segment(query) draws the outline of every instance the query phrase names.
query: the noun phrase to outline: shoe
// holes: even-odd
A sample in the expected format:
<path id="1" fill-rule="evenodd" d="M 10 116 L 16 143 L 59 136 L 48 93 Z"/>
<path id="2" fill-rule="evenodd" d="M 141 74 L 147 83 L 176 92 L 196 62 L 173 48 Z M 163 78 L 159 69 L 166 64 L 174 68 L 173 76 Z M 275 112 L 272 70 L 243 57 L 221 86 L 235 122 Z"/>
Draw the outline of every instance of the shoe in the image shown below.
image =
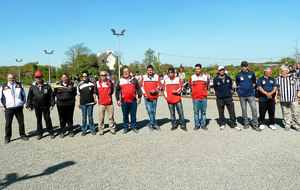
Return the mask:
<path id="1" fill-rule="evenodd" d="M 173 131 L 177 129 L 178 128 L 173 126 L 170 130 Z"/>
<path id="2" fill-rule="evenodd" d="M 253 131 L 254 130 L 258 132 L 261 132 L 261 129 L 257 126 L 258 127 L 253 127 Z"/>
<path id="3" fill-rule="evenodd" d="M 235 130 L 240 131 L 241 131 L 241 127 L 240 129 L 237 125 L 236 127 L 234 127 Z"/>
<path id="4" fill-rule="evenodd" d="M 96 135 L 96 131 L 92 131 L 91 133 L 92 135 Z"/>
<path id="5" fill-rule="evenodd" d="M 273 125 L 269 125 L 269 128 L 273 130 L 276 130 L 276 127 Z"/>
<path id="6" fill-rule="evenodd" d="M 75 136 L 74 132 L 69 132 L 69 137 L 74 137 Z"/>
<path id="7" fill-rule="evenodd" d="M 149 127 L 149 131 L 152 132 L 154 131 L 153 127 Z"/>
<path id="8" fill-rule="evenodd" d="M 287 126 L 285 126 L 284 129 L 285 131 L 289 131 L 291 129 Z"/>
<path id="9" fill-rule="evenodd" d="M 261 130 L 265 129 L 264 128 L 264 125 L 260 125 L 259 128 Z"/>
<path id="10" fill-rule="evenodd" d="M 42 135 L 38 135 L 37 137 L 37 141 L 38 140 L 42 139 Z"/>
<path id="11" fill-rule="evenodd" d="M 186 127 L 182 127 L 181 129 L 186 132 L 188 131 Z"/>
<path id="12" fill-rule="evenodd" d="M 134 129 L 133 132 L 138 133 L 140 132 L 136 129 Z"/>
<path id="13" fill-rule="evenodd" d="M 100 129 L 99 131 L 99 135 L 104 135 L 104 129 Z"/>
<path id="14" fill-rule="evenodd" d="M 86 132 L 84 130 L 81 134 L 81 136 L 85 136 L 86 134 Z"/>
<path id="15" fill-rule="evenodd" d="M 10 143 L 10 141 L 11 140 L 7 139 L 3 142 L 6 144 Z"/>
<path id="16" fill-rule="evenodd" d="M 21 139 L 25 141 L 27 141 L 29 138 L 26 136 L 22 136 Z"/>
<path id="17" fill-rule="evenodd" d="M 51 139 L 54 139 L 55 137 L 55 135 L 53 134 L 51 134 L 49 135 Z"/>
<path id="18" fill-rule="evenodd" d="M 153 129 L 158 130 L 156 131 L 161 131 L 160 126 L 158 126 L 157 123 L 154 127 L 153 125 Z"/>
<path id="19" fill-rule="evenodd" d="M 220 126 L 220 130 L 224 130 L 226 126 L 225 125 L 221 125 L 223 126 Z"/>
<path id="20" fill-rule="evenodd" d="M 195 126 L 193 130 L 196 131 L 200 129 L 200 126 Z"/>
<path id="21" fill-rule="evenodd" d="M 247 129 L 249 128 L 249 125 L 243 125 L 245 126 L 242 128 Z"/>
<path id="22" fill-rule="evenodd" d="M 62 138 L 66 137 L 65 136 L 65 134 L 64 133 L 60 133 L 59 137 Z"/>
<path id="23" fill-rule="evenodd" d="M 123 132 L 123 134 L 125 134 L 129 132 L 129 130 L 128 129 L 124 129 Z"/>
<path id="24" fill-rule="evenodd" d="M 116 134 L 116 133 L 115 129 L 110 129 L 110 133 L 112 134 Z"/>
<path id="25" fill-rule="evenodd" d="M 206 131 L 208 131 L 208 128 L 206 126 L 202 126 L 201 128 Z"/>
<path id="26" fill-rule="evenodd" d="M 292 126 L 294 127 L 290 127 L 293 129 L 297 131 L 298 132 L 300 132 L 300 127 L 297 127 L 299 128 Z"/>

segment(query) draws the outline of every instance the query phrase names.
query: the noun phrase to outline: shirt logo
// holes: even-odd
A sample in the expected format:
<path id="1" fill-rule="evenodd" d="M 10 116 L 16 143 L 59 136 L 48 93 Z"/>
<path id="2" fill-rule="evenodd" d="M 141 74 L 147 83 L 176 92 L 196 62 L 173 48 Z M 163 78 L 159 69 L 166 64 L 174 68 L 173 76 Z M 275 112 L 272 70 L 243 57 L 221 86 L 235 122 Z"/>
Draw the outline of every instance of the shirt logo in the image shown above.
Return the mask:
<path id="1" fill-rule="evenodd" d="M 271 79 L 270 84 L 273 84 L 273 81 Z"/>
<path id="2" fill-rule="evenodd" d="M 292 84 L 290 85 L 294 85 L 295 83 L 295 81 L 293 79 L 290 83 Z"/>
<path id="3" fill-rule="evenodd" d="M 243 75 L 242 77 L 241 75 L 240 80 L 243 81 L 244 79 Z"/>
<path id="4" fill-rule="evenodd" d="M 46 89 L 44 89 L 44 94 L 47 94 L 48 90 Z"/>
<path id="5" fill-rule="evenodd" d="M 217 82 L 217 85 L 220 85 L 220 82 Z"/>
<path id="6" fill-rule="evenodd" d="M 230 83 L 229 79 L 227 79 L 226 82 L 229 83 Z"/>
<path id="7" fill-rule="evenodd" d="M 262 84 L 265 85 L 266 83 L 266 81 L 264 80 L 262 80 Z"/>
<path id="8" fill-rule="evenodd" d="M 251 79 L 252 79 L 252 75 L 248 75 L 248 78 Z"/>

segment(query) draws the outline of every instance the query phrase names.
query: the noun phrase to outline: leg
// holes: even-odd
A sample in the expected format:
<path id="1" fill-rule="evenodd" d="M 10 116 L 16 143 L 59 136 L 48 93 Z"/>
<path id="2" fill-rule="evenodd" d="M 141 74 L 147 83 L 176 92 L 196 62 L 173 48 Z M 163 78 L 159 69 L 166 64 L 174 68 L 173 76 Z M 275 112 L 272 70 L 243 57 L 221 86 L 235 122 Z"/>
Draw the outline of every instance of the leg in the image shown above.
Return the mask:
<path id="1" fill-rule="evenodd" d="M 193 103 L 194 119 L 194 123 L 195 127 L 200 127 L 199 110 L 200 112 L 200 101 L 195 99 L 193 99 Z"/>
<path id="2" fill-rule="evenodd" d="M 148 124 L 149 128 L 152 128 L 154 124 L 153 123 L 153 109 L 152 102 L 147 100 L 145 100 L 145 103 L 146 109 L 148 113 L 150 121 L 149 122 L 149 126 Z"/>
<path id="3" fill-rule="evenodd" d="M 181 126 L 181 128 L 186 128 L 185 120 L 184 116 L 183 105 L 182 107 L 182 102 L 178 102 L 180 103 L 175 104 L 175 106 L 177 110 L 177 112 L 179 116 L 179 122 Z"/>
<path id="4" fill-rule="evenodd" d="M 259 123 L 258 125 L 258 120 L 257 111 L 255 97 L 253 96 L 249 97 L 248 96 L 248 101 L 251 109 L 253 121 L 253 127 L 258 127 Z"/>
<path id="5" fill-rule="evenodd" d="M 292 102 L 291 104 L 292 120 L 292 124 L 294 128 L 299 128 L 300 124 L 299 123 L 299 115 L 298 102 Z"/>
<path id="6" fill-rule="evenodd" d="M 216 98 L 217 106 L 219 114 L 220 122 L 220 126 L 224 126 L 226 125 L 226 121 L 224 113 L 225 103 L 224 99 L 217 98 L 217 100 Z"/>
<path id="7" fill-rule="evenodd" d="M 66 121 L 65 114 L 66 116 L 65 110 L 63 106 L 57 106 L 58 113 L 59 117 L 61 132 L 62 134 L 66 132 Z"/>
<path id="8" fill-rule="evenodd" d="M 42 120 L 42 116 L 43 110 L 38 108 L 35 108 L 35 113 L 37 120 L 37 131 L 38 135 L 42 136 L 43 134 Z"/>
<path id="9" fill-rule="evenodd" d="M 281 107 L 282 111 L 283 119 L 283 123 L 285 127 L 290 127 L 291 123 L 290 122 L 290 109 L 289 102 L 280 102 Z"/>
<path id="10" fill-rule="evenodd" d="M 173 104 L 168 103 L 168 105 L 170 112 L 170 116 L 172 127 L 173 128 L 177 128 L 176 122 L 175 111 L 175 105 Z"/>
<path id="11" fill-rule="evenodd" d="M 99 130 L 104 130 L 104 122 L 105 114 L 106 106 L 102 105 L 99 105 Z"/>
<path id="12" fill-rule="evenodd" d="M 236 116 L 235 112 L 234 103 L 232 98 L 228 98 L 226 101 L 226 106 L 229 113 L 230 119 L 232 126 L 232 127 L 236 127 L 237 125 L 236 120 Z"/>
<path id="13" fill-rule="evenodd" d="M 128 103 L 127 103 L 122 100 L 121 102 L 121 106 L 123 115 L 123 126 L 124 130 L 128 130 L 129 128 L 129 110 L 130 112 L 129 108 L 130 108 Z"/>
<path id="14" fill-rule="evenodd" d="M 72 133 L 73 131 L 73 122 L 74 108 L 75 104 L 71 106 L 68 106 L 68 110 L 67 119 L 68 129 L 69 133 Z"/>
<path id="15" fill-rule="evenodd" d="M 54 134 L 53 129 L 52 123 L 50 115 L 50 108 L 45 108 L 47 109 L 43 109 L 44 120 L 45 120 L 47 130 L 49 134 Z"/>
<path id="16" fill-rule="evenodd" d="M 268 102 L 263 102 L 259 101 L 259 115 L 260 123 L 261 125 L 265 125 L 265 119 L 266 111 L 267 111 L 269 106 Z"/>
<path id="17" fill-rule="evenodd" d="M 207 99 L 202 99 L 200 102 L 201 119 L 201 126 L 205 126 L 206 124 L 206 113 L 207 103 Z"/>
<path id="18" fill-rule="evenodd" d="M 131 124 L 131 128 L 132 130 L 136 130 L 137 128 L 136 116 L 137 110 L 137 101 L 133 101 L 135 102 L 130 103 L 130 110 Z"/>
<path id="19" fill-rule="evenodd" d="M 95 131 L 94 130 L 93 114 L 93 109 L 94 105 L 91 105 L 87 106 L 87 107 L 89 122 L 89 127 L 91 132 Z"/>
<path id="20" fill-rule="evenodd" d="M 110 130 L 115 129 L 114 113 L 114 107 L 113 105 L 109 105 L 107 106 L 107 110 L 109 121 L 109 126 Z"/>
<path id="21" fill-rule="evenodd" d="M 14 114 L 14 110 L 12 109 L 6 109 L 5 112 L 6 125 L 5 128 L 5 140 L 10 140 L 12 135 L 12 123 Z"/>
<path id="22" fill-rule="evenodd" d="M 247 125 L 248 127 L 250 123 L 249 122 L 247 114 L 247 102 L 245 97 L 239 97 L 240 101 L 240 103 L 242 110 L 242 116 L 244 120 L 244 124 L 245 128 Z"/>
<path id="23" fill-rule="evenodd" d="M 156 111 L 157 103 L 157 99 L 156 99 L 152 101 L 153 116 L 153 126 L 157 125 L 156 118 Z"/>
<path id="24" fill-rule="evenodd" d="M 26 136 L 25 131 L 24 118 L 23 111 L 23 107 L 18 107 L 16 110 L 15 115 L 17 119 L 19 126 L 19 133 L 21 137 L 22 137 Z"/>
<path id="25" fill-rule="evenodd" d="M 269 121 L 269 125 L 274 125 L 275 123 L 275 101 L 276 100 L 272 99 L 268 102 L 268 109 Z"/>
<path id="26" fill-rule="evenodd" d="M 85 105 L 80 105 L 80 106 L 82 113 L 82 132 L 86 132 L 87 130 L 87 106 Z"/>

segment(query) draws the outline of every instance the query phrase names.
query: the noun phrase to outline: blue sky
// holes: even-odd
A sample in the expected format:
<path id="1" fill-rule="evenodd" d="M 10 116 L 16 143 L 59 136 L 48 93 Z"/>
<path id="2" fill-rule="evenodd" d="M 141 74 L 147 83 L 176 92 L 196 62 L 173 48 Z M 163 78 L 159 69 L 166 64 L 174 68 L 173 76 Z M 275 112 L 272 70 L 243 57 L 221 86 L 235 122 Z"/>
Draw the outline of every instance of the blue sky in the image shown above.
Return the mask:
<path id="1" fill-rule="evenodd" d="M 26 0 L 13 1 L 0 0 L 0 65 L 16 65 L 15 58 L 23 59 L 24 63 L 35 61 L 39 61 L 41 65 L 48 65 L 48 58 L 42 50 L 56 50 L 51 57 L 51 65 L 59 66 L 64 63 L 66 58 L 64 54 L 68 47 L 81 43 L 88 47 L 95 53 L 109 49 L 117 49 L 117 37 L 112 35 L 110 29 L 113 28 L 119 31 L 126 29 L 125 36 L 120 37 L 120 49 L 123 63 L 128 64 L 136 60 L 141 62 L 144 57 L 144 52 L 149 48 L 153 49 L 157 56 L 158 52 L 180 55 L 198 57 L 234 59 L 246 59 L 257 62 L 276 60 L 283 56 L 291 56 L 294 52 L 295 42 L 298 38 L 300 48 L 300 16 L 299 11 L 300 1 L 255 0 L 249 1 L 232 1 L 202 0 L 194 1 L 172 0 L 148 1 L 144 0 L 126 1 L 97 1 L 87 0 L 83 1 L 71 0 L 34 1 Z M 177 66 L 181 63 L 187 66 L 192 66 L 196 63 L 201 63 L 205 66 L 212 64 L 227 65 L 231 64 L 238 65 L 242 60 L 211 60 L 170 56 L 161 54 L 161 63 L 168 63 Z M 269 58 L 251 60 L 253 58 Z"/>

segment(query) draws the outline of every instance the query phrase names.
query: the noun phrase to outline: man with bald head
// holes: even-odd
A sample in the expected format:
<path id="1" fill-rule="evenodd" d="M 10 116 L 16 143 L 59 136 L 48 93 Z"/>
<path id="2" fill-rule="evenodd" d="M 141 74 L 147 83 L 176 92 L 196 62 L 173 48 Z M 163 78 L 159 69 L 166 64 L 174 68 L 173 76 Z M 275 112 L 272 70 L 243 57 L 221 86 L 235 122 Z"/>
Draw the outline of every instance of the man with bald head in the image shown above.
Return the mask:
<path id="1" fill-rule="evenodd" d="M 123 71 L 123 78 L 119 79 L 119 81 L 116 87 L 116 97 L 118 106 L 121 106 L 123 114 L 123 125 L 124 129 L 123 133 L 126 134 L 129 130 L 129 113 L 131 117 L 131 129 L 136 133 L 138 133 L 137 125 L 136 120 L 137 105 L 140 104 L 142 95 L 139 83 L 136 78 L 130 76 L 130 69 L 128 68 L 124 68 Z M 137 94 L 138 98 L 135 98 Z"/>
<path id="2" fill-rule="evenodd" d="M 0 88 L 0 106 L 3 112 L 5 112 L 6 125 L 5 126 L 5 144 L 9 143 L 11 139 L 12 133 L 12 125 L 13 117 L 16 116 L 19 126 L 19 133 L 21 137 L 22 140 L 28 140 L 28 138 L 25 133 L 24 119 L 23 110 L 23 105 L 25 104 L 26 100 L 25 92 L 23 84 L 15 81 L 15 75 L 11 73 L 7 75 L 8 82 L 4 83 Z"/>

